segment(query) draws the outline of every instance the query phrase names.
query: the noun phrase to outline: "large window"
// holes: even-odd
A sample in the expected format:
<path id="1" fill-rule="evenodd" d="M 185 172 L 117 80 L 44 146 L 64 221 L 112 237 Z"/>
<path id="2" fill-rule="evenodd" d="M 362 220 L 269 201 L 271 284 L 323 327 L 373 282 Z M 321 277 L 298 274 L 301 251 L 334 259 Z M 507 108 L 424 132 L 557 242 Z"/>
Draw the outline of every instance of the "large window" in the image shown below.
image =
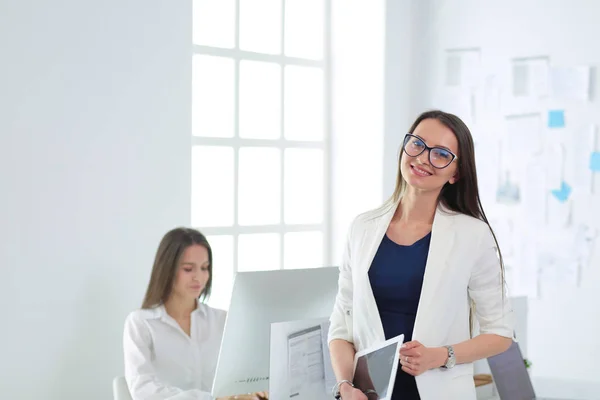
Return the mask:
<path id="1" fill-rule="evenodd" d="M 330 0 L 194 0 L 192 120 L 192 225 L 207 235 L 214 252 L 214 282 L 211 306 L 228 308 L 234 273 L 240 271 L 319 267 L 328 263 L 329 224 L 328 220 L 329 178 L 329 53 Z"/>

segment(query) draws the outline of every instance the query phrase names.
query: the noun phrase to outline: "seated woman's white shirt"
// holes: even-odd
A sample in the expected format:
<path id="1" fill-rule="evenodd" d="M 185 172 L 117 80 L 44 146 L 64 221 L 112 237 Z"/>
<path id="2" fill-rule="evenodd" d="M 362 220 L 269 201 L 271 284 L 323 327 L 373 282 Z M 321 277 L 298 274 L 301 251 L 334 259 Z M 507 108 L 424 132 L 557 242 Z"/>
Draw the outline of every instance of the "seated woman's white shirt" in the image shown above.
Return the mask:
<path id="1" fill-rule="evenodd" d="M 133 400 L 212 400 L 210 393 L 215 374 L 216 366 L 224 329 L 226 311 L 214 309 L 200 302 L 191 315 L 190 337 L 185 333 L 174 319 L 170 317 L 163 306 L 134 311 L 126 319 L 124 333 L 124 347 L 125 377 Z"/>

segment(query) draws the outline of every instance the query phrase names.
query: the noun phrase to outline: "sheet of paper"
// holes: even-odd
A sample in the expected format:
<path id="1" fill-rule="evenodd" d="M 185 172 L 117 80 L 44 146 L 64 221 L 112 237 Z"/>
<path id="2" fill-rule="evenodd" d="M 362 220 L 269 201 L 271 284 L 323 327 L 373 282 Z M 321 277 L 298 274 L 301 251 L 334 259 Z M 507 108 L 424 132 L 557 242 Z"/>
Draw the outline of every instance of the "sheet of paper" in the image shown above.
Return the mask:
<path id="1" fill-rule="evenodd" d="M 326 391 L 331 389 L 337 383 L 337 379 L 334 372 L 332 367 L 329 349 L 328 342 L 328 333 L 330 324 L 329 320 L 321 324 L 321 334 L 323 351 L 324 367 L 325 387 Z"/>
<path id="2" fill-rule="evenodd" d="M 579 280 L 580 270 L 577 256 L 573 250 L 573 246 L 574 231 L 571 229 L 551 230 L 545 234 L 542 242 L 543 246 L 539 252 L 540 278 L 543 287 L 545 285 L 555 286 L 559 285 L 576 286 L 579 284 Z"/>
<path id="3" fill-rule="evenodd" d="M 539 271 L 537 244 L 534 240 L 531 240 L 531 235 L 522 234 L 514 242 L 518 243 L 516 254 L 511 265 L 512 285 L 509 289 L 510 291 L 510 296 L 526 296 L 530 298 L 538 298 L 538 275 Z"/>
<path id="4" fill-rule="evenodd" d="M 595 125 L 586 125 L 568 133 L 565 141 L 566 145 L 564 176 L 565 181 L 572 183 L 574 192 L 578 192 L 586 195 L 592 193 L 593 174 L 590 168 L 589 161 L 582 153 L 582 149 L 590 149 L 593 148 L 595 132 Z M 576 146 L 568 146 L 568 143 L 576 143 Z M 587 154 L 587 151 L 583 150 L 583 154 Z"/>
<path id="5" fill-rule="evenodd" d="M 525 58 L 513 60 L 512 70 L 513 92 L 513 97 L 534 97 L 538 98 L 547 96 L 549 92 L 549 60 L 545 57 L 537 57 L 533 58 Z"/>
<path id="6" fill-rule="evenodd" d="M 588 66 L 579 66 L 577 67 L 553 67 L 550 71 L 550 83 L 551 93 L 554 98 L 563 99 L 579 100 L 586 101 L 589 99 L 590 89 L 591 68 Z"/>
<path id="7" fill-rule="evenodd" d="M 459 117 L 469 126 L 471 125 L 474 118 L 473 109 L 474 98 L 470 91 L 459 88 L 444 88 L 438 92 L 434 100 L 433 107 L 437 108 L 456 115 Z"/>
<path id="8" fill-rule="evenodd" d="M 271 398 L 281 399 L 308 400 L 325 400 L 331 398 L 331 379 L 332 369 L 327 344 L 328 318 L 318 318 L 314 319 L 280 322 L 271 324 L 270 346 L 269 389 Z"/>
<path id="9" fill-rule="evenodd" d="M 571 212 L 572 202 L 568 201 L 560 201 L 556 196 L 552 194 L 548 194 L 548 198 L 547 202 L 548 208 L 547 214 L 548 226 L 553 229 L 558 230 L 562 230 L 570 225 L 571 221 Z"/>
<path id="10" fill-rule="evenodd" d="M 592 252 L 598 236 L 599 230 L 598 228 L 584 224 L 580 224 L 576 229 L 576 233 L 574 242 L 575 252 L 581 269 L 587 269 L 590 265 L 592 254 Z"/>
<path id="11" fill-rule="evenodd" d="M 546 147 L 545 152 L 543 153 L 545 168 L 546 166 L 546 177 L 547 189 L 550 190 L 560 189 L 563 182 L 564 153 L 564 148 L 561 144 L 553 143 Z"/>
<path id="12" fill-rule="evenodd" d="M 497 140 L 488 140 L 475 143 L 475 150 L 476 166 L 479 190 L 482 203 L 485 209 L 490 205 L 496 202 L 496 191 L 498 186 L 499 176 L 499 154 L 498 149 L 499 145 Z"/>
<path id="13" fill-rule="evenodd" d="M 479 83 L 481 71 L 481 66 L 480 53 L 479 49 L 453 49 L 446 51 L 446 73 L 445 80 L 446 86 L 454 87 L 473 88 Z"/>
<path id="14" fill-rule="evenodd" d="M 515 205 L 519 204 L 521 200 L 520 187 L 518 183 L 514 181 L 511 175 L 510 171 L 506 171 L 503 178 L 501 178 L 496 192 L 496 202 L 501 204 L 508 205 Z"/>
<path id="15" fill-rule="evenodd" d="M 523 220 L 529 223 L 534 227 L 542 230 L 546 223 L 547 219 L 546 213 L 547 207 L 546 172 L 542 157 L 538 156 L 530 160 L 525 170 L 525 182 L 522 189 Z"/>
<path id="16" fill-rule="evenodd" d="M 541 125 L 541 115 L 537 113 L 532 114 L 512 115 L 507 116 L 505 120 L 507 143 L 507 150 L 516 158 L 540 153 L 543 149 L 543 141 Z"/>
<path id="17" fill-rule="evenodd" d="M 290 383 L 290 390 L 289 394 L 290 398 L 295 397 L 315 386 L 322 384 L 324 377 L 324 364 L 322 343 L 321 326 L 318 325 L 313 327 L 294 333 L 288 337 L 288 380 Z"/>

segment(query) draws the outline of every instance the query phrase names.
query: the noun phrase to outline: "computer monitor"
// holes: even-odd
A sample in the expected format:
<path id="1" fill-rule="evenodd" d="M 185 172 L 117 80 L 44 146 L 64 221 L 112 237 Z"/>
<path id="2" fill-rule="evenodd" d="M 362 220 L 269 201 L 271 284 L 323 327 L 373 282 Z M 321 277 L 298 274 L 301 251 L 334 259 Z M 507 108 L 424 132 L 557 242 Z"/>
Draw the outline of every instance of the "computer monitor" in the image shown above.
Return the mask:
<path id="1" fill-rule="evenodd" d="M 270 333 L 272 323 L 287 321 L 330 317 L 335 301 L 339 272 L 337 266 L 323 268 L 246 272 L 240 272 L 236 275 L 215 377 L 212 394 L 217 397 L 269 390 Z"/>

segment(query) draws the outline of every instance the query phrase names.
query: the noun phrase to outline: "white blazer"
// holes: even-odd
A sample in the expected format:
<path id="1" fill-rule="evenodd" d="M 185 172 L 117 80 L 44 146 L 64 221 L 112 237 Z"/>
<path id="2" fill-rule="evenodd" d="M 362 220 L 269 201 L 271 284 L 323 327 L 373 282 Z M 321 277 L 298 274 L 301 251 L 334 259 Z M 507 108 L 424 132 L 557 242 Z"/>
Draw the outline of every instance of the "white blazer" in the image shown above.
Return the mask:
<path id="1" fill-rule="evenodd" d="M 479 323 L 481 333 L 490 333 L 512 338 L 514 330 L 514 318 L 504 286 L 495 243 L 487 224 L 469 216 L 444 210 L 439 206 L 434 217 L 430 246 L 412 338 L 429 347 L 452 345 L 471 339 L 469 319 L 471 300 L 475 303 L 475 315 Z M 399 203 L 388 202 L 378 209 L 359 215 L 351 224 L 340 272 L 338 293 L 330 321 L 329 340 L 341 339 L 354 343 L 357 352 L 385 340 L 384 332 L 368 275 L 370 266 Z M 416 383 L 422 400 L 476 400 L 472 364 L 460 364 L 449 370 L 436 369 L 430 370 L 416 377 Z"/>

